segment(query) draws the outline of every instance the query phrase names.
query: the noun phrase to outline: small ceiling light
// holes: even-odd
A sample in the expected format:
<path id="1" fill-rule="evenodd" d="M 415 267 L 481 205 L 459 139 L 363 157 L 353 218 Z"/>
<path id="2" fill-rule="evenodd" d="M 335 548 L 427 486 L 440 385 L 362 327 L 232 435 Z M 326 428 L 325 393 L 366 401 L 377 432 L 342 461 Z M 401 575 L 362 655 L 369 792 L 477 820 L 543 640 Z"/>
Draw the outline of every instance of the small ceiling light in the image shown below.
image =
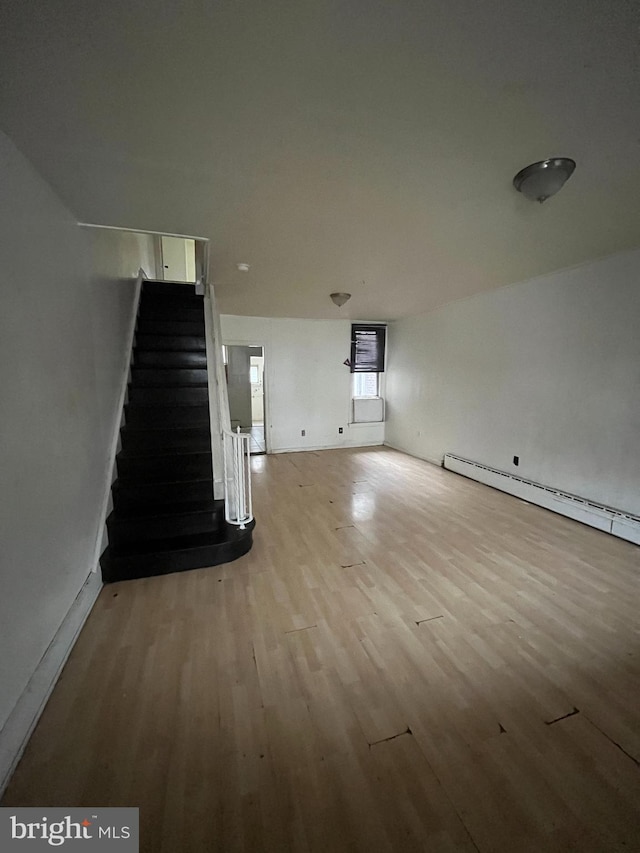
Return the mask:
<path id="1" fill-rule="evenodd" d="M 572 174 L 576 166 L 575 161 L 569 158 L 552 158 L 529 165 L 516 174 L 513 180 L 513 186 L 529 199 L 542 203 L 548 198 L 558 192 Z"/>
<path id="2" fill-rule="evenodd" d="M 351 298 L 351 294 L 343 292 L 335 292 L 330 295 L 331 300 L 333 301 L 336 306 L 341 307 Z"/>
<path id="3" fill-rule="evenodd" d="M 250 265 L 247 263 L 238 263 L 237 266 L 238 271 L 243 272 L 248 272 L 250 269 Z"/>

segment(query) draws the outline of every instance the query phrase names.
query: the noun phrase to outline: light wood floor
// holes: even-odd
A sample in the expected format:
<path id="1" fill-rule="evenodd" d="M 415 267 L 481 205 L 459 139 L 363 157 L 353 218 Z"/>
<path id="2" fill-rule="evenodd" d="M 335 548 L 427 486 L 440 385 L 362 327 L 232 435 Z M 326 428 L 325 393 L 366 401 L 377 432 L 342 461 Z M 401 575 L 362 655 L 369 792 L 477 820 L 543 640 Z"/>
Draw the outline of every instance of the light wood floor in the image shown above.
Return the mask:
<path id="1" fill-rule="evenodd" d="M 640 851 L 640 548 L 393 451 L 377 448 L 254 458 L 256 525 L 254 550 L 238 562 L 216 568 L 105 587 L 83 631 L 4 799 L 4 805 L 140 805 L 143 851 L 376 851 L 536 851 Z"/>

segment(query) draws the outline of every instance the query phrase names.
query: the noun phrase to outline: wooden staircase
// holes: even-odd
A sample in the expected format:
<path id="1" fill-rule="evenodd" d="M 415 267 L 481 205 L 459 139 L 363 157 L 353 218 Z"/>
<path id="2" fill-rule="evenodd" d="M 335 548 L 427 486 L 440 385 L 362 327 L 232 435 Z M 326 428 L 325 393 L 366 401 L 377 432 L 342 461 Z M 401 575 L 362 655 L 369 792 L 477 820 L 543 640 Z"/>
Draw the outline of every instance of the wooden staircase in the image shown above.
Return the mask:
<path id="1" fill-rule="evenodd" d="M 251 550 L 253 522 L 243 529 L 227 524 L 224 517 L 224 501 L 214 499 L 203 297 L 196 295 L 194 285 L 148 282 L 143 283 L 124 424 L 121 430 L 121 449 L 117 456 L 117 478 L 112 487 L 113 510 L 107 520 L 109 544 L 100 560 L 105 583 L 210 566 L 233 560 Z"/>

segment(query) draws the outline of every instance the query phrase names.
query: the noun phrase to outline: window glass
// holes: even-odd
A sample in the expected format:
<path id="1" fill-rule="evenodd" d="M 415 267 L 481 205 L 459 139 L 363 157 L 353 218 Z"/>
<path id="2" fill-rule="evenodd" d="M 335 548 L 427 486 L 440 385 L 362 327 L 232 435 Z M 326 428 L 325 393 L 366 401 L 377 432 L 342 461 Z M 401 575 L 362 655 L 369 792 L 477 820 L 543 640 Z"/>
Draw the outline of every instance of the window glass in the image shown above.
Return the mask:
<path id="1" fill-rule="evenodd" d="M 351 331 L 351 355 L 350 360 L 352 373 L 384 372 L 386 327 L 382 325 L 364 324 L 352 324 Z"/>
<path id="2" fill-rule="evenodd" d="M 374 397 L 378 396 L 378 373 L 370 372 L 366 373 L 353 373 L 353 397 Z"/>

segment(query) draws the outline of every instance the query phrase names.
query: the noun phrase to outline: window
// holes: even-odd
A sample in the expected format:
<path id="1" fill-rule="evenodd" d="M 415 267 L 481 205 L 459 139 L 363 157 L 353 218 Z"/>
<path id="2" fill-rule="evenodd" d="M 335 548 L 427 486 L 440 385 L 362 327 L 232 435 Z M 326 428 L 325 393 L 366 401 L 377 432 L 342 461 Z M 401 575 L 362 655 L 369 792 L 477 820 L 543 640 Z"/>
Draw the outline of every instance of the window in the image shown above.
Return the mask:
<path id="1" fill-rule="evenodd" d="M 382 325 L 364 324 L 353 324 L 351 342 L 351 373 L 378 373 L 384 370 L 386 327 Z"/>
<path id="2" fill-rule="evenodd" d="M 258 365 L 250 365 L 250 384 L 258 384 L 260 380 L 259 371 Z"/>
<path id="3" fill-rule="evenodd" d="M 377 397 L 379 393 L 379 374 L 375 372 L 370 372 L 366 373 L 353 373 L 353 398 L 372 397 Z"/>
<path id="4" fill-rule="evenodd" d="M 380 394 L 380 373 L 384 372 L 386 326 L 378 324 L 352 324 L 350 370 L 353 375 L 352 388 L 352 411 L 351 424 L 369 424 L 384 422 L 384 401 Z"/>

